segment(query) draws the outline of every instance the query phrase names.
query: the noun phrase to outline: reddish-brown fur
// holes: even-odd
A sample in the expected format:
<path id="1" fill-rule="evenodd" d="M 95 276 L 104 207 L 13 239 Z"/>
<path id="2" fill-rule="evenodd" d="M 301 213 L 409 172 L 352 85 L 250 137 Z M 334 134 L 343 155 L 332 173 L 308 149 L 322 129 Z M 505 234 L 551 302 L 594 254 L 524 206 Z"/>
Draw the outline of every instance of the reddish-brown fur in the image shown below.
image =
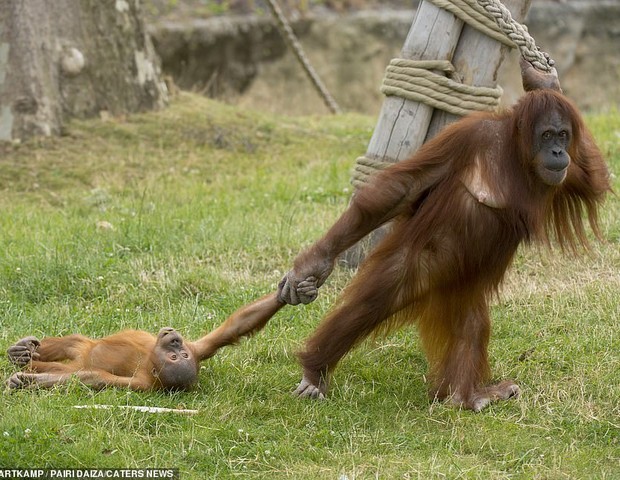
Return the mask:
<path id="1" fill-rule="evenodd" d="M 170 334 L 177 335 L 182 348 L 189 352 L 189 372 L 179 372 L 179 381 L 171 385 L 162 384 L 161 359 L 155 350 L 159 337 L 144 331 L 128 330 L 100 339 L 92 339 L 77 334 L 56 338 L 45 338 L 40 342 L 32 336 L 22 339 L 8 350 L 9 360 L 26 367 L 24 372 L 17 372 L 7 382 L 10 388 L 22 388 L 34 385 L 46 387 L 65 382 L 74 376 L 86 384 L 98 388 L 109 386 L 125 387 L 140 390 L 167 388 L 190 388 L 197 376 L 199 362 L 214 355 L 219 348 L 235 343 L 241 338 L 262 329 L 267 322 L 283 305 L 274 293 L 236 311 L 218 328 L 195 342 L 184 341 L 173 329 L 164 329 Z"/>
<path id="2" fill-rule="evenodd" d="M 355 345 L 379 327 L 416 322 L 430 365 L 433 396 L 476 410 L 483 408 L 491 401 L 516 395 L 519 388 L 509 380 L 486 388 L 490 373 L 487 354 L 490 332 L 489 301 L 496 292 L 521 242 L 557 240 L 561 246 L 571 249 L 587 244 L 582 217 L 584 212 L 597 235 L 597 208 L 610 187 L 607 169 L 599 151 L 575 107 L 560 93 L 546 89 L 528 92 L 512 110 L 498 114 L 482 113 L 470 116 L 447 128 L 437 137 L 426 144 L 411 158 L 381 172 L 356 194 L 349 208 L 322 239 L 296 259 L 293 269 L 280 285 L 283 299 L 299 279 L 312 278 L 320 286 L 329 274 L 337 255 L 386 221 L 394 219 L 390 232 L 363 264 L 334 309 L 321 323 L 300 354 L 304 377 L 296 392 L 300 396 L 323 397 L 329 376 L 341 358 Z M 538 157 L 532 131 L 550 112 L 557 112 L 572 129 L 572 140 L 567 150 L 571 159 L 564 182 L 556 186 L 545 185 L 534 171 Z M 466 180 L 473 171 L 483 180 L 479 198 L 472 193 Z"/>

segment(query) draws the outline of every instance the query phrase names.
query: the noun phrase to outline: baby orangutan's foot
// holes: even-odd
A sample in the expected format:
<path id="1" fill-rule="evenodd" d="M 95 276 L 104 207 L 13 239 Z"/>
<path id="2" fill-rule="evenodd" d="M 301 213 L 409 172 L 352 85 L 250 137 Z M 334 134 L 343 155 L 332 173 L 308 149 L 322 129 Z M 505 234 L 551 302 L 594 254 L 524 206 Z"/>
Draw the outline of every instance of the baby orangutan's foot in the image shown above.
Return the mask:
<path id="1" fill-rule="evenodd" d="M 15 372 L 7 381 L 7 387 L 10 389 L 22 389 L 31 387 L 36 384 L 36 375 L 38 374 L 33 373 L 19 372 Z"/>
<path id="2" fill-rule="evenodd" d="M 19 366 L 25 366 L 33 360 L 38 360 L 40 354 L 36 352 L 40 345 L 40 341 L 34 336 L 29 336 L 18 341 L 7 349 L 7 354 L 9 361 Z"/>

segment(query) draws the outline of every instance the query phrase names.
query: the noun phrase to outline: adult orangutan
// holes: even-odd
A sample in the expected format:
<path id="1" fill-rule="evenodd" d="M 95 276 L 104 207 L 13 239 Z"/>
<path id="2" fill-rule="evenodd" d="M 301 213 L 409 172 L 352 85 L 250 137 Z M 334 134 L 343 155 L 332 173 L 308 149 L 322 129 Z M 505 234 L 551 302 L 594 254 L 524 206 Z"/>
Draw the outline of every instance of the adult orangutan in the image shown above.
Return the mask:
<path id="1" fill-rule="evenodd" d="M 199 362 L 214 355 L 219 348 L 235 343 L 241 338 L 260 330 L 267 322 L 284 304 L 272 293 L 235 312 L 218 328 L 195 342 L 185 341 L 178 332 L 170 327 L 162 328 L 156 336 L 144 331 L 128 330 L 100 339 L 94 340 L 78 334 L 57 338 L 45 338 L 41 341 L 31 336 L 20 340 L 8 349 L 8 360 L 26 369 L 13 375 L 7 381 L 9 388 L 24 388 L 32 386 L 48 387 L 69 381 L 74 376 L 85 384 L 98 388 L 106 386 L 127 387 L 136 390 L 160 389 L 175 390 L 189 389 L 198 379 Z"/>
<path id="2" fill-rule="evenodd" d="M 316 297 L 316 289 L 307 292 L 309 283 L 320 287 L 332 271 L 337 256 L 380 225 L 392 220 L 391 230 L 367 258 L 331 313 L 324 319 L 299 355 L 303 368 L 303 377 L 295 392 L 300 397 L 323 398 L 328 388 L 328 377 L 345 354 L 378 327 L 416 322 L 430 367 L 432 383 L 431 396 L 478 412 L 492 401 L 509 398 L 521 392 L 513 380 L 487 386 L 489 375 L 487 348 L 490 334 L 489 299 L 496 293 L 520 243 L 556 239 L 562 247 L 588 246 L 581 214 L 585 212 L 592 228 L 598 235 L 597 209 L 610 187 L 608 171 L 600 153 L 575 106 L 562 95 L 556 73 L 541 74 L 522 61 L 522 77 L 526 93 L 513 108 L 502 113 L 480 113 L 469 116 L 452 125 L 422 147 L 414 156 L 381 172 L 356 193 L 349 207 L 324 236 L 295 259 L 293 268 L 280 283 L 280 298 L 290 304 L 307 303 Z"/>

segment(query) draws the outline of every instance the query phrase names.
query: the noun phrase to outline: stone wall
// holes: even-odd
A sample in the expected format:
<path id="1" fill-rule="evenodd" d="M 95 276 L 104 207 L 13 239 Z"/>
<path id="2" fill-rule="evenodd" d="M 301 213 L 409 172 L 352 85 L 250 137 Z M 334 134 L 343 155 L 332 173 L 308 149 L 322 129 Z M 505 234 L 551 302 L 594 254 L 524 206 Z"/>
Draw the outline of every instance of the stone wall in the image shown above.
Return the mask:
<path id="1" fill-rule="evenodd" d="M 291 53 L 286 48 L 269 16 L 245 17 L 219 17 L 205 20 L 159 21 L 150 26 L 154 42 L 162 60 L 163 69 L 181 88 L 191 89 L 247 107 L 292 114 L 328 113 Z M 307 17 L 294 23 L 294 27 L 309 58 L 332 94 L 345 110 L 377 114 L 383 99 L 379 89 L 385 67 L 390 59 L 398 55 L 413 18 L 414 10 L 384 10 L 358 11 L 344 15 L 329 13 Z M 565 2 L 534 2 L 526 22 L 538 45 L 555 59 L 564 91 L 584 110 L 601 110 L 620 107 L 620 0 L 571 1 Z M 514 52 L 505 59 L 498 81 L 505 91 L 504 102 L 509 104 L 521 94 L 517 56 Z"/>

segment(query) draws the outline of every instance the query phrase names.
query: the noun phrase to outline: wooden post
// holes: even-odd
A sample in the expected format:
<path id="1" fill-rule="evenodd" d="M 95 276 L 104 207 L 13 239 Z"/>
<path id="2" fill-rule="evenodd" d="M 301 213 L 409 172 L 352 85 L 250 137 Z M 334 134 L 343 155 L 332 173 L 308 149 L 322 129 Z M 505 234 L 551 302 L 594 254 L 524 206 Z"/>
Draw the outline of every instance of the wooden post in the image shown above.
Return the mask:
<path id="1" fill-rule="evenodd" d="M 437 7 L 429 1 L 423 0 L 420 4 L 401 52 L 401 58 L 417 60 L 450 60 L 464 84 L 491 87 L 495 86 L 498 71 L 508 48 L 463 22 L 451 13 Z M 377 123 L 366 152 L 366 157 L 375 160 L 394 163 L 411 157 L 423 143 L 433 137 L 444 127 L 459 117 L 415 101 L 390 96 L 385 98 Z M 356 266 L 364 255 L 385 233 L 385 229 L 378 229 L 369 236 L 368 240 L 362 242 L 345 253 L 343 258 L 345 265 Z M 510 11 L 515 20 L 521 22 L 530 7 L 531 0 L 503 0 L 504 4 Z"/>
<path id="2" fill-rule="evenodd" d="M 424 142 L 434 109 L 422 103 L 403 99 L 394 95 L 385 98 L 375 129 L 368 146 L 366 156 L 373 159 L 391 162 L 401 161 L 411 156 Z M 452 59 L 464 23 L 452 14 L 437 7 L 428 1 L 421 1 L 401 53 L 402 58 L 421 60 L 439 60 Z"/>
<path id="3" fill-rule="evenodd" d="M 461 78 L 464 84 L 486 87 L 495 87 L 499 68 L 504 58 L 510 50 L 505 46 L 485 35 L 469 25 L 464 25 L 452 62 Z M 429 140 L 448 124 L 456 121 L 459 117 L 442 111 L 436 110 L 426 135 L 425 141 Z M 532 0 L 503 0 L 503 4 L 509 9 L 513 18 L 518 22 L 522 22 L 530 7 Z"/>

